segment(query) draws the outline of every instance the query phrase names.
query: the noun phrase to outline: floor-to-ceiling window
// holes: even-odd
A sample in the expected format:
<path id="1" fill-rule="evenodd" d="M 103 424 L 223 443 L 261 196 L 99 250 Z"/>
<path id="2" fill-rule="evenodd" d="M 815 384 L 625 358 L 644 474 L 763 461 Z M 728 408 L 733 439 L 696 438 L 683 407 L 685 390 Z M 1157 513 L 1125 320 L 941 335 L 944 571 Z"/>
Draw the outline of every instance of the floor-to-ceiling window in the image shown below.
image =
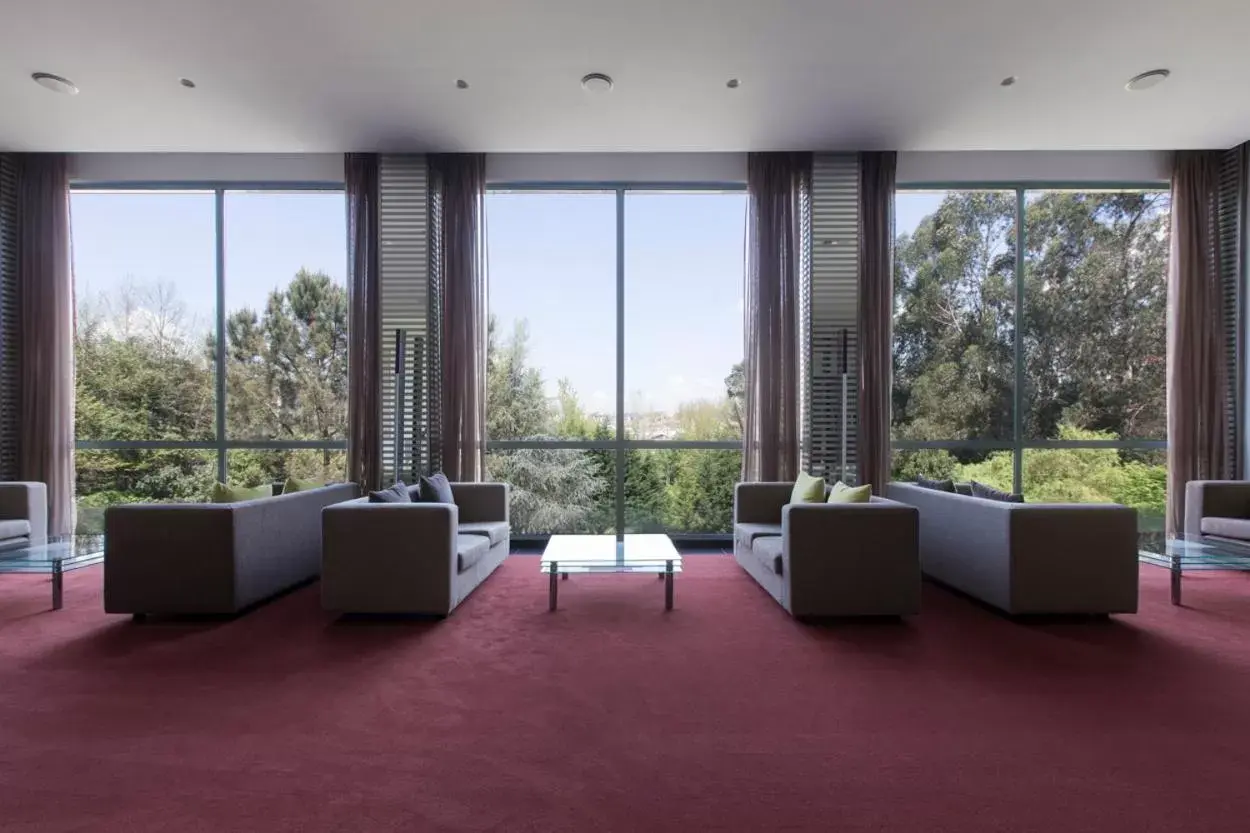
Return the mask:
<path id="1" fill-rule="evenodd" d="M 281 481 L 288 476 L 330 480 L 344 477 L 346 426 L 346 235 L 343 191 L 323 188 L 129 190 L 76 188 L 70 195 L 77 304 L 76 365 L 77 502 L 80 533 L 98 531 L 103 506 L 121 502 L 201 501 L 217 479 L 248 485 Z"/>
<path id="2" fill-rule="evenodd" d="M 566 532 L 665 531 L 677 534 L 725 534 L 731 529 L 732 489 L 739 476 L 745 193 L 739 188 L 667 189 L 614 187 L 605 189 L 496 189 L 487 195 L 487 221 L 491 334 L 488 363 L 488 474 L 512 484 L 512 522 L 520 536 Z"/>
<path id="3" fill-rule="evenodd" d="M 893 421 L 895 479 L 913 479 L 918 475 L 978 481 L 1024 494 L 1030 501 L 1117 502 L 1137 508 L 1143 535 L 1160 531 L 1165 499 L 1165 355 L 1169 198 L 1166 190 L 1145 187 L 1074 190 L 1060 188 L 900 191 L 896 202 L 895 345 Z"/>

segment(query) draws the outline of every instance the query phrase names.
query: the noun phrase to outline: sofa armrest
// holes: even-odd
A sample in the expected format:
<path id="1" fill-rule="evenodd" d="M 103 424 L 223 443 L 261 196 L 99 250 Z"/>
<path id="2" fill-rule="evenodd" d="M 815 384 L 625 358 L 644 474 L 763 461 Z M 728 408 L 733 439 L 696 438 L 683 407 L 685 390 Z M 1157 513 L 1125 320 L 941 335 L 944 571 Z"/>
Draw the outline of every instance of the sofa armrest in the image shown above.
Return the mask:
<path id="1" fill-rule="evenodd" d="M 136 504 L 108 507 L 105 515 L 104 606 L 107 613 L 221 613 L 235 608 L 233 543 L 234 529 L 234 507 L 229 504 L 148 505 Z"/>
<path id="2" fill-rule="evenodd" d="M 502 483 L 451 483 L 451 487 L 459 512 L 459 523 L 509 522 L 509 485 Z"/>
<path id="3" fill-rule="evenodd" d="M 48 509 L 46 484 L 40 482 L 0 482 L 0 520 L 27 520 L 31 526 L 30 540 L 31 544 L 40 544 L 47 540 L 47 513 Z"/>
<path id="4" fill-rule="evenodd" d="M 1201 535 L 1201 522 L 1204 517 L 1250 518 L 1250 481 L 1191 481 L 1185 485 L 1184 534 Z"/>
<path id="5" fill-rule="evenodd" d="M 734 500 L 734 523 L 752 523 L 775 524 L 781 521 L 783 508 L 789 503 L 794 486 L 793 482 L 742 482 L 735 485 Z"/>

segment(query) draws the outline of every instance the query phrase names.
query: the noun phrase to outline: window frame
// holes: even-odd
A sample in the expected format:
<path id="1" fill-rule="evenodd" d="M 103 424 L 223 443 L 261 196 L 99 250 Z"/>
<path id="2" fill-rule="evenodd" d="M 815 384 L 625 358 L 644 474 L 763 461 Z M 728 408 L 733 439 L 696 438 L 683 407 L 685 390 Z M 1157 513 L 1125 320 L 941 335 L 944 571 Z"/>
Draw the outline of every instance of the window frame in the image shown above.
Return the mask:
<path id="1" fill-rule="evenodd" d="M 70 194 L 118 191 L 132 193 L 189 192 L 213 193 L 215 209 L 215 309 L 213 329 L 216 347 L 214 355 L 215 389 L 214 439 L 210 441 L 163 441 L 85 440 L 75 437 L 75 450 L 125 451 L 132 450 L 200 450 L 217 452 L 217 480 L 228 483 L 228 451 L 239 449 L 278 451 L 297 450 L 346 451 L 348 440 L 232 440 L 227 436 L 226 335 L 225 198 L 227 192 L 238 191 L 265 192 L 338 192 L 344 196 L 344 217 L 346 222 L 346 183 L 331 181 L 189 181 L 129 181 L 71 182 Z"/>
<path id="2" fill-rule="evenodd" d="M 1024 289 L 1025 280 L 1027 228 L 1024 223 L 1027 193 L 1041 191 L 1163 191 L 1170 189 L 1169 181 L 1109 181 L 1012 180 L 996 181 L 898 182 L 895 186 L 895 202 L 900 193 L 967 191 L 1010 191 L 1015 193 L 1015 221 L 1016 248 L 1014 265 L 1013 348 L 1012 440 L 896 440 L 891 431 L 891 451 L 938 449 L 957 451 L 1011 451 L 1013 455 L 1013 492 L 1020 493 L 1023 489 L 1023 462 L 1025 449 L 1078 449 L 1167 450 L 1167 441 L 1137 439 L 1115 440 L 1045 440 L 1025 438 L 1022 421 L 1024 410 L 1025 366 L 1023 320 L 1026 300 Z M 896 237 L 896 231 L 892 234 L 891 253 Z M 890 348 L 893 354 L 893 335 Z"/>
<path id="3" fill-rule="evenodd" d="M 528 449 L 608 450 L 614 452 L 615 473 L 614 496 L 614 520 L 618 541 L 624 533 L 626 516 L 625 495 L 627 452 L 638 450 L 742 450 L 742 440 L 713 441 L 683 440 L 631 440 L 626 437 L 625 420 L 625 365 L 626 195 L 631 192 L 654 193 L 747 193 L 747 183 L 740 181 L 713 182 L 615 181 L 590 182 L 534 181 L 487 183 L 486 193 L 554 193 L 585 192 L 614 193 L 616 226 L 615 325 L 616 330 L 615 437 L 607 441 L 564 440 L 493 440 L 485 438 L 485 451 Z M 731 539 L 731 533 L 670 532 L 669 537 L 679 542 L 723 542 Z M 513 535 L 513 541 L 528 542 L 547 540 L 549 534 L 535 535 Z"/>

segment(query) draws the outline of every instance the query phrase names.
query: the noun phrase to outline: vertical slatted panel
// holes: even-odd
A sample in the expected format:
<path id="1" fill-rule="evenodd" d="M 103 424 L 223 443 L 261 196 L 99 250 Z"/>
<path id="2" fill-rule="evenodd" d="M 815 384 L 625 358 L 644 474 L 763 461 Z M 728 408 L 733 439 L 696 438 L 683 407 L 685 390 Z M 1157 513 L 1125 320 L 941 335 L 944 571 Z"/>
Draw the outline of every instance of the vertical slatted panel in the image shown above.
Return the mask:
<path id="1" fill-rule="evenodd" d="M 20 318 L 17 288 L 17 174 L 15 161 L 10 155 L 0 154 L 0 481 L 18 480 L 18 366 L 18 343 Z"/>
<path id="2" fill-rule="evenodd" d="M 812 471 L 812 402 L 810 378 L 811 363 L 810 346 L 811 342 L 812 230 L 812 183 L 810 180 L 800 197 L 799 216 L 801 234 L 799 260 L 800 267 L 799 274 L 799 331 L 800 345 L 798 367 L 799 381 L 800 467 L 803 472 Z"/>
<path id="3" fill-rule="evenodd" d="M 430 387 L 426 382 L 427 363 L 419 353 L 428 351 L 429 209 L 429 186 L 426 159 L 421 155 L 382 155 L 380 163 L 380 260 L 382 355 L 381 401 L 382 419 L 382 468 L 386 482 L 413 470 L 426 471 L 424 438 L 428 436 L 427 407 L 421 399 Z M 407 330 L 405 365 L 401 373 L 404 398 L 404 454 L 396 473 L 395 457 L 397 390 L 395 374 L 396 329 Z"/>
<path id="4" fill-rule="evenodd" d="M 1228 376 L 1226 396 L 1227 423 L 1226 434 L 1227 471 L 1234 477 L 1242 478 L 1241 441 L 1241 422 L 1244 412 L 1241 380 L 1243 367 L 1241 363 L 1242 299 L 1246 215 L 1245 210 L 1246 191 L 1245 148 L 1239 147 L 1226 152 L 1221 161 L 1219 189 L 1216 207 L 1215 262 L 1223 291 L 1224 345 Z"/>
<path id="5" fill-rule="evenodd" d="M 444 259 L 443 245 L 444 217 L 441 190 L 432 186 L 429 203 L 429 238 L 432 242 L 430 248 L 428 286 L 428 331 L 426 360 L 427 376 L 427 420 L 426 463 L 429 471 L 441 471 L 442 407 L 442 364 L 441 360 L 443 300 L 442 294 Z"/>
<path id="6" fill-rule="evenodd" d="M 842 391 L 841 358 L 843 329 L 849 333 L 847 401 L 846 476 L 853 483 L 856 477 L 855 454 L 858 418 L 857 347 L 858 243 L 858 157 L 854 154 L 816 154 L 814 159 L 811 201 L 811 258 L 810 321 L 808 339 L 810 386 L 810 459 L 807 470 L 830 479 L 842 477 Z"/>

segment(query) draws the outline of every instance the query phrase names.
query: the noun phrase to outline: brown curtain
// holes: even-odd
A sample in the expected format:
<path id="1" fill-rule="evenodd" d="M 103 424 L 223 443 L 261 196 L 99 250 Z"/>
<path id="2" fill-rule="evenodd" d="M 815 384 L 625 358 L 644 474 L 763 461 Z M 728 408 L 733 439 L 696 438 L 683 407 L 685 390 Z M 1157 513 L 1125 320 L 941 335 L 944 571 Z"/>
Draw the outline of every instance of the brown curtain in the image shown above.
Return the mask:
<path id="1" fill-rule="evenodd" d="M 810 153 L 749 153 L 748 158 L 747 262 L 745 294 L 745 406 L 742 480 L 747 481 L 794 480 L 800 467 L 799 309 L 803 262 L 803 201 L 808 197 L 813 159 Z"/>
<path id="2" fill-rule="evenodd" d="M 21 319 L 19 370 L 19 474 L 22 480 L 43 482 L 47 486 L 49 535 L 67 535 L 72 532 L 74 483 L 74 295 L 71 263 L 68 162 L 64 154 L 24 154 L 18 157 L 18 288 Z"/>
<path id="3" fill-rule="evenodd" d="M 857 444 L 857 471 L 859 484 L 872 484 L 878 494 L 883 493 L 890 471 L 893 281 L 893 213 L 897 153 L 891 151 L 860 153 L 859 199 L 858 347 L 859 413 Z"/>
<path id="4" fill-rule="evenodd" d="M 1171 534 L 1183 528 L 1185 486 L 1190 480 L 1227 479 L 1226 419 L 1225 395 L 1228 371 L 1222 344 L 1223 330 L 1222 292 L 1215 256 L 1217 230 L 1214 219 L 1219 183 L 1220 151 L 1185 151 L 1176 153 L 1172 183 L 1171 240 L 1167 369 L 1168 431 L 1167 532 Z"/>
<path id="5" fill-rule="evenodd" d="M 348 290 L 349 302 L 348 478 L 366 490 L 380 487 L 381 469 L 380 408 L 381 341 L 379 238 L 379 160 L 376 154 L 345 154 L 349 267 Z"/>
<path id="6" fill-rule="evenodd" d="M 442 389 L 441 454 L 443 470 L 451 481 L 473 482 L 484 478 L 487 316 L 485 238 L 485 156 L 481 154 L 439 154 L 430 156 L 432 198 L 440 217 L 440 234 L 433 244 L 439 247 L 438 257 L 442 267 L 436 277 L 442 306 L 441 347 Z"/>

